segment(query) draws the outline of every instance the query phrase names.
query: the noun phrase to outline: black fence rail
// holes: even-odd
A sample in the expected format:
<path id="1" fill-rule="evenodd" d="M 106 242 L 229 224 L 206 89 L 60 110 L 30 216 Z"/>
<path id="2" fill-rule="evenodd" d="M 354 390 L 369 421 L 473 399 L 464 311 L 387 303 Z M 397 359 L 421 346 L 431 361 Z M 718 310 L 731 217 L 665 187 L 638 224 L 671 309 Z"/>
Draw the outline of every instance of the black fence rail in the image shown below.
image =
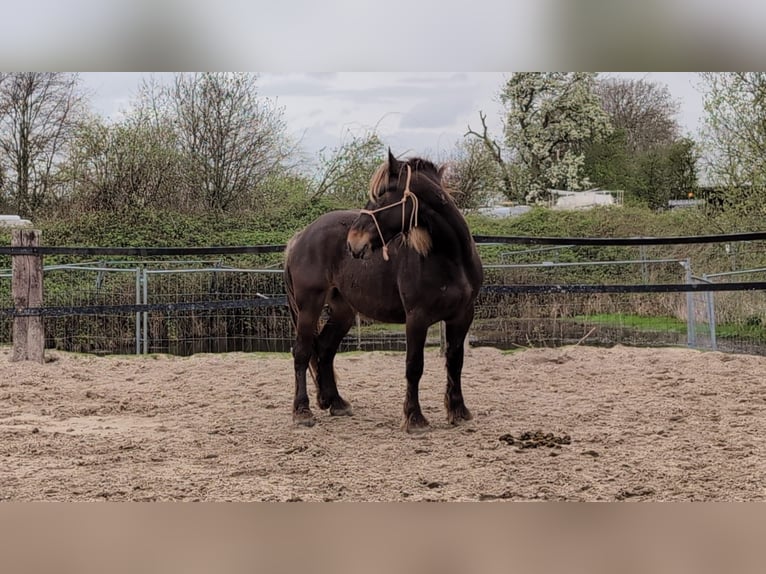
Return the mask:
<path id="1" fill-rule="evenodd" d="M 708 306 L 695 302 L 694 294 L 714 295 L 720 292 L 766 292 L 766 281 L 735 281 L 701 282 L 693 280 L 690 261 L 650 253 L 646 247 L 704 245 L 749 245 L 755 259 L 766 253 L 762 248 L 766 232 L 706 236 L 678 237 L 584 238 L 474 236 L 488 263 L 487 279 L 478 301 L 476 319 L 468 340 L 474 345 L 492 345 L 508 348 L 581 342 L 592 344 L 689 345 L 709 349 L 729 337 L 727 350 L 766 353 L 763 310 L 751 307 L 724 329 L 712 324 Z M 273 267 L 266 269 L 238 267 L 225 259 L 254 255 L 253 265 L 258 265 L 258 256 L 282 253 L 284 245 L 243 246 L 159 248 L 151 247 L 0 247 L 0 256 L 69 257 L 123 257 L 119 274 L 91 264 L 92 272 L 82 263 L 60 264 L 45 269 L 45 303 L 37 307 L 20 307 L 13 304 L 10 273 L 0 273 L 0 343 L 11 343 L 12 322 L 19 317 L 43 317 L 46 347 L 93 353 L 170 353 L 184 355 L 201 352 L 256 351 L 288 351 L 293 338 L 280 271 Z M 343 343 L 342 349 L 404 349 L 404 334 L 401 326 L 377 325 L 361 319 Z M 170 266 L 166 258 L 183 256 L 201 262 L 197 267 Z M 438 326 L 429 335 L 430 344 L 439 344 Z M 213 255 L 220 258 L 213 267 L 201 261 Z M 629 266 L 635 269 L 634 275 L 612 270 Z M 622 249 L 642 250 L 638 259 Z M 529 245 L 552 246 L 536 250 L 522 248 Z M 634 283 L 618 282 L 628 276 Z M 141 258 L 156 258 L 151 264 Z M 739 259 L 746 260 L 743 249 Z"/>

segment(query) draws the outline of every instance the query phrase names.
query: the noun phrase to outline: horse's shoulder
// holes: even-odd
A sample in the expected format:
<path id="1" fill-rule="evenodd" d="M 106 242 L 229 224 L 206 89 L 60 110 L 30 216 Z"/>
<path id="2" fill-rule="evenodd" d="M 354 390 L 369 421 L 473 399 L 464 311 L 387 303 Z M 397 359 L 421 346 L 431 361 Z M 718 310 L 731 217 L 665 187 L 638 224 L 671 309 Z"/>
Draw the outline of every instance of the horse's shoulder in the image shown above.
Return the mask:
<path id="1" fill-rule="evenodd" d="M 316 247 L 327 248 L 332 245 L 341 243 L 345 244 L 345 238 L 349 227 L 358 216 L 360 211 L 348 210 L 337 210 L 328 212 L 320 216 L 294 235 L 287 244 L 286 257 L 299 253 L 306 254 Z"/>

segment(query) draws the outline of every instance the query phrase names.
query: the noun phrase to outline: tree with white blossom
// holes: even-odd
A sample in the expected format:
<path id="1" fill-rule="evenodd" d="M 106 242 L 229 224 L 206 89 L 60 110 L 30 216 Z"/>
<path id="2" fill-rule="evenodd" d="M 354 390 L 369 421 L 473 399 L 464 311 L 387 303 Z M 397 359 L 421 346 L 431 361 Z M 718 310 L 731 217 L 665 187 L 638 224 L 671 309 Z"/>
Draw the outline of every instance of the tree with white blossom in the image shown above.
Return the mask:
<path id="1" fill-rule="evenodd" d="M 587 188 L 590 184 L 583 172 L 585 146 L 600 140 L 612 131 L 608 115 L 603 109 L 595 92 L 597 74 L 574 72 L 551 72 L 541 73 L 519 72 L 512 75 L 501 92 L 500 99 L 506 109 L 504 137 L 502 146 L 488 135 L 484 115 L 481 120 L 485 128 L 481 134 L 469 128 L 468 135 L 480 138 L 493 153 L 505 176 L 507 196 L 518 201 L 537 202 L 545 200 L 549 189 L 577 190 Z"/>
<path id="2" fill-rule="evenodd" d="M 752 221 L 760 226 L 766 213 L 764 198 L 766 191 L 766 72 L 725 72 L 721 73 L 701 73 L 705 113 L 702 140 L 706 177 L 711 185 L 723 191 L 728 213 L 739 227 L 746 221 Z"/>

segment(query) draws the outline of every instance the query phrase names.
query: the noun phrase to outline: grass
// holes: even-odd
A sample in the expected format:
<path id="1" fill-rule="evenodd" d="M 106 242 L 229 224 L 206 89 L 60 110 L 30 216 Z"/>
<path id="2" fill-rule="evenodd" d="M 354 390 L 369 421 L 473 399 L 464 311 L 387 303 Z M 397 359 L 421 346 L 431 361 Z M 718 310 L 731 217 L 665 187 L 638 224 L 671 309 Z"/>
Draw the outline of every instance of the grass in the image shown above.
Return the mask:
<path id="1" fill-rule="evenodd" d="M 361 328 L 362 332 L 370 334 L 379 333 L 404 333 L 406 329 L 406 325 L 403 323 L 399 324 L 395 323 L 390 323 L 372 322 L 367 324 L 362 324 Z M 429 333 L 435 332 L 438 333 L 439 327 L 439 323 L 436 323 L 429 327 Z M 356 327 L 354 324 L 349 332 L 349 333 L 354 334 Z"/>
<path id="2" fill-rule="evenodd" d="M 742 338 L 762 342 L 766 342 L 766 330 L 762 325 L 742 324 L 724 324 L 722 325 L 716 325 L 716 335 L 718 338 L 733 339 Z"/>
<path id="3" fill-rule="evenodd" d="M 652 331 L 673 332 L 682 334 L 687 332 L 687 323 L 674 317 L 662 316 L 647 316 L 616 314 L 598 314 L 596 315 L 582 315 L 574 317 L 568 320 L 592 324 L 623 327 L 646 331 Z M 745 338 L 758 341 L 766 341 L 766 326 L 758 323 L 732 323 L 716 325 L 716 337 L 730 339 Z M 697 324 L 697 332 L 705 332 L 709 327 L 705 324 Z"/>
<path id="4" fill-rule="evenodd" d="M 660 331 L 667 332 L 686 333 L 687 329 L 687 323 L 674 317 L 666 316 L 648 316 L 617 314 L 597 314 L 593 315 L 582 315 L 573 317 L 569 320 L 593 324 L 625 327 L 648 331 Z"/>

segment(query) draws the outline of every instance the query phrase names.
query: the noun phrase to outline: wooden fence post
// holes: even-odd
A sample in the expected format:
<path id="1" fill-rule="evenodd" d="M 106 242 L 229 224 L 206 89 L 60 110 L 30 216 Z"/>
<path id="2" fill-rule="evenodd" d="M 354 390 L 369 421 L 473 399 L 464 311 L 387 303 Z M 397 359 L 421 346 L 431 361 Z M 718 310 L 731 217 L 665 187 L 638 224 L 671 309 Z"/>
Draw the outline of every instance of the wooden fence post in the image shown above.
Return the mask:
<path id="1" fill-rule="evenodd" d="M 12 260 L 12 294 L 14 307 L 18 311 L 43 305 L 43 268 L 41 255 L 13 255 Z M 44 337 L 43 318 L 39 316 L 15 316 L 13 323 L 13 342 L 12 361 L 34 361 L 44 363 Z M 12 234 L 11 247 L 39 247 L 40 235 L 40 230 L 20 229 L 13 229 Z"/>

